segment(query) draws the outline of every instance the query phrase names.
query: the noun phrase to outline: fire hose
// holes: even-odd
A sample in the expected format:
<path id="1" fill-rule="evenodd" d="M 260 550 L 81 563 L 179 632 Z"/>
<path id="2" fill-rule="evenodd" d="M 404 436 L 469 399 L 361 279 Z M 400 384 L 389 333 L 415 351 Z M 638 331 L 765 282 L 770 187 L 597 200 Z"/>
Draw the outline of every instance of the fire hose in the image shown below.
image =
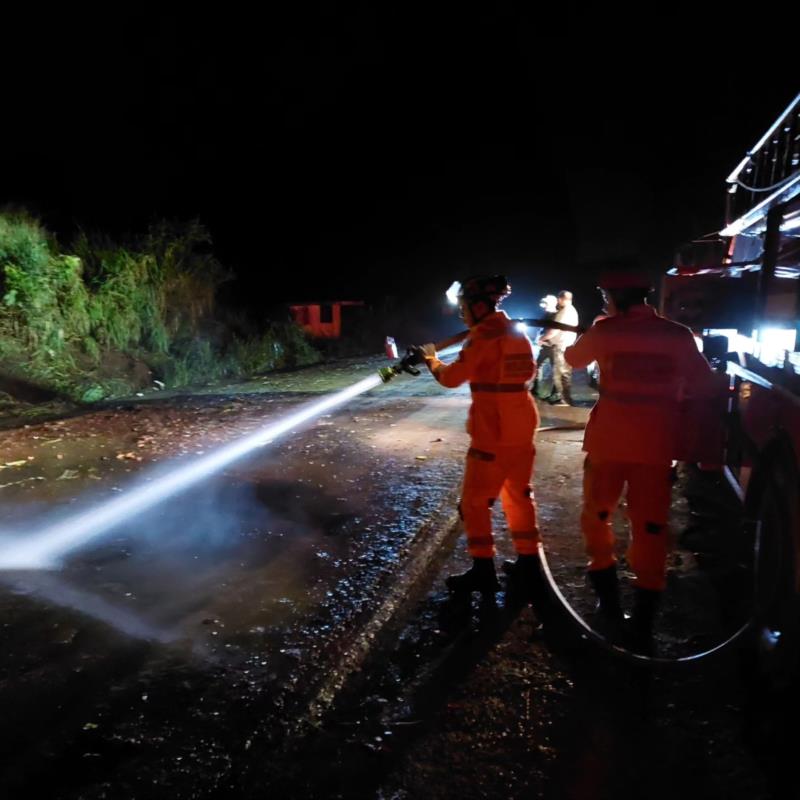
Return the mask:
<path id="1" fill-rule="evenodd" d="M 610 640 L 589 625 L 586 621 L 570 604 L 557 585 L 546 557 L 544 548 L 540 543 L 539 554 L 543 573 L 552 597 L 556 600 L 577 630 L 581 638 L 598 646 L 611 654 L 628 662 L 644 666 L 657 666 L 661 667 L 691 665 L 727 650 L 731 646 L 739 641 L 752 630 L 755 624 L 755 613 L 730 636 L 718 644 L 704 650 L 684 656 L 668 657 L 641 654 L 628 649 L 617 643 Z"/>
<path id="2" fill-rule="evenodd" d="M 416 367 L 422 363 L 423 359 L 416 350 L 409 348 L 404 356 L 400 361 L 393 365 L 379 369 L 379 374 L 383 382 L 387 383 L 394 377 L 403 373 L 419 376 L 420 372 Z M 586 329 L 579 326 L 575 326 L 544 319 L 513 319 L 514 322 L 531 327 L 551 328 L 576 333 L 583 333 Z M 464 341 L 469 334 L 469 330 L 465 330 L 436 343 L 435 347 L 437 351 L 443 351 Z"/>
<path id="3" fill-rule="evenodd" d="M 595 629 L 573 608 L 558 586 L 546 557 L 544 548 L 540 543 L 539 553 L 543 576 L 548 586 L 551 597 L 556 601 L 582 639 L 600 647 L 612 655 L 625 661 L 643 666 L 662 667 L 690 665 L 719 654 L 738 642 L 753 629 L 756 619 L 755 610 L 748 620 L 722 642 L 707 649 L 684 656 L 669 657 L 650 655 L 635 652 L 611 640 Z M 416 367 L 424 361 L 418 350 L 409 348 L 403 358 L 395 364 L 378 370 L 384 384 L 403 372 L 417 377 L 421 371 Z M 583 333 L 586 329 L 549 320 L 535 319 L 518 319 L 513 321 L 532 327 L 553 328 L 570 332 Z M 462 331 L 435 344 L 436 351 L 442 351 L 462 342 L 468 337 L 469 331 Z M 549 426 L 547 431 L 584 429 L 584 424 L 571 424 L 562 426 Z"/>

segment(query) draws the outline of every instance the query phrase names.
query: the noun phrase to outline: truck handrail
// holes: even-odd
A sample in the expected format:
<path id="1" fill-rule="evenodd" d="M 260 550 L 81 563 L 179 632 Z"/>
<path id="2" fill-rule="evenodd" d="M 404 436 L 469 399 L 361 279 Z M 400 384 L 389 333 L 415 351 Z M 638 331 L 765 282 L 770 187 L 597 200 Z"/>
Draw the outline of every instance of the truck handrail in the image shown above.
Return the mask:
<path id="1" fill-rule="evenodd" d="M 735 362 L 727 361 L 726 373 L 730 375 L 738 377 L 744 380 L 762 387 L 769 390 L 774 391 L 784 398 L 790 401 L 795 405 L 800 406 L 800 397 L 780 385 L 775 383 L 753 371 L 741 366 Z"/>
<path id="2" fill-rule="evenodd" d="M 800 191 L 800 94 L 798 94 L 726 179 L 728 186 L 726 217 L 726 227 L 720 232 L 723 237 L 736 236 L 766 216 L 766 212 L 776 203 L 788 201 Z"/>

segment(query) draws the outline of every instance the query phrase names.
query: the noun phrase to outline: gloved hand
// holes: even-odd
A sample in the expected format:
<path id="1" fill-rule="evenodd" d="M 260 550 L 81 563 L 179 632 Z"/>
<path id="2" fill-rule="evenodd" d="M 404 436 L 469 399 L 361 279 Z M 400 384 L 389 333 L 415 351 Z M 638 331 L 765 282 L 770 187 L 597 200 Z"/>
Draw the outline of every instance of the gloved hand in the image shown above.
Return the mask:
<path id="1" fill-rule="evenodd" d="M 415 365 L 424 363 L 425 357 L 423 346 L 419 345 L 413 345 L 407 348 L 407 354 L 404 360 L 407 365 Z"/>
<path id="2" fill-rule="evenodd" d="M 431 343 L 427 343 L 421 346 L 422 354 L 425 359 L 429 359 L 436 358 L 437 354 L 435 344 Z"/>
<path id="3" fill-rule="evenodd" d="M 429 359 L 436 358 L 436 351 L 434 343 L 428 343 L 423 345 L 414 345 L 408 348 L 408 352 L 413 355 L 413 363 L 422 363 Z"/>

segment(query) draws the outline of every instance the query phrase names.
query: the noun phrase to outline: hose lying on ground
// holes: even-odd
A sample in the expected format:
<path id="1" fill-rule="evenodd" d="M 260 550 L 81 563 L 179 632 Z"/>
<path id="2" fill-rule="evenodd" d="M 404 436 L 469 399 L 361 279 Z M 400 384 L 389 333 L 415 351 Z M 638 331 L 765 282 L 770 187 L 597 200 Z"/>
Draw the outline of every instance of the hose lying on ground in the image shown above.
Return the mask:
<path id="1" fill-rule="evenodd" d="M 557 585 L 547 560 L 544 547 L 540 544 L 539 553 L 543 574 L 548 584 L 552 598 L 559 604 L 577 631 L 581 638 L 601 647 L 611 654 L 628 662 L 644 666 L 670 666 L 691 664 L 721 653 L 740 640 L 754 628 L 756 619 L 755 603 L 750 618 L 725 640 L 718 644 L 705 650 L 685 656 L 676 657 L 650 656 L 634 652 L 608 639 L 589 625 L 583 618 L 570 604 Z M 577 423 L 542 427 L 538 431 L 584 430 L 585 425 Z"/>

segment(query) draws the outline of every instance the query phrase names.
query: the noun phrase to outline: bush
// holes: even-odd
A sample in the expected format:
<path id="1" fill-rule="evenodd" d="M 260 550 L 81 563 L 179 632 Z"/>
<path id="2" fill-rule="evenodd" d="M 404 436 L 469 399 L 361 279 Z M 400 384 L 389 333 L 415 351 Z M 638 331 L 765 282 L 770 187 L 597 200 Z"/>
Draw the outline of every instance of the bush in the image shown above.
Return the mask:
<path id="1" fill-rule="evenodd" d="M 27 275 L 34 276 L 41 275 L 47 271 L 51 254 L 49 239 L 46 233 L 39 223 L 22 212 L 8 211 L 0 214 L 0 265 L 12 264 Z M 8 290 L 3 286 L 4 293 Z"/>
<path id="2" fill-rule="evenodd" d="M 115 349 L 125 352 L 141 347 L 149 351 L 167 353 L 170 342 L 165 320 L 166 305 L 160 266 L 151 254 L 136 254 L 120 248 L 103 254 L 100 261 L 100 269 L 94 281 L 95 287 L 89 302 L 90 330 L 91 336 L 100 348 Z"/>
<path id="3" fill-rule="evenodd" d="M 253 375 L 287 367 L 302 366 L 318 362 L 321 354 L 311 343 L 308 337 L 298 325 L 288 322 L 272 322 L 263 334 L 245 339 L 235 338 L 230 348 L 231 360 L 239 367 L 241 375 Z"/>
<path id="4" fill-rule="evenodd" d="M 80 234 L 71 254 L 60 254 L 55 242 L 38 222 L 21 212 L 0 213 L 0 357 L 5 368 L 86 403 L 139 388 L 125 383 L 126 376 L 106 373 L 121 360 L 104 357 L 117 352 L 154 365 L 169 386 L 180 386 L 264 372 L 273 369 L 314 363 L 320 356 L 300 328 L 292 323 L 271 323 L 264 332 L 248 337 L 231 337 L 218 322 L 215 336 L 209 339 L 218 287 L 231 277 L 212 254 L 210 236 L 199 223 L 158 223 L 144 236 L 123 246 L 105 237 Z"/>

